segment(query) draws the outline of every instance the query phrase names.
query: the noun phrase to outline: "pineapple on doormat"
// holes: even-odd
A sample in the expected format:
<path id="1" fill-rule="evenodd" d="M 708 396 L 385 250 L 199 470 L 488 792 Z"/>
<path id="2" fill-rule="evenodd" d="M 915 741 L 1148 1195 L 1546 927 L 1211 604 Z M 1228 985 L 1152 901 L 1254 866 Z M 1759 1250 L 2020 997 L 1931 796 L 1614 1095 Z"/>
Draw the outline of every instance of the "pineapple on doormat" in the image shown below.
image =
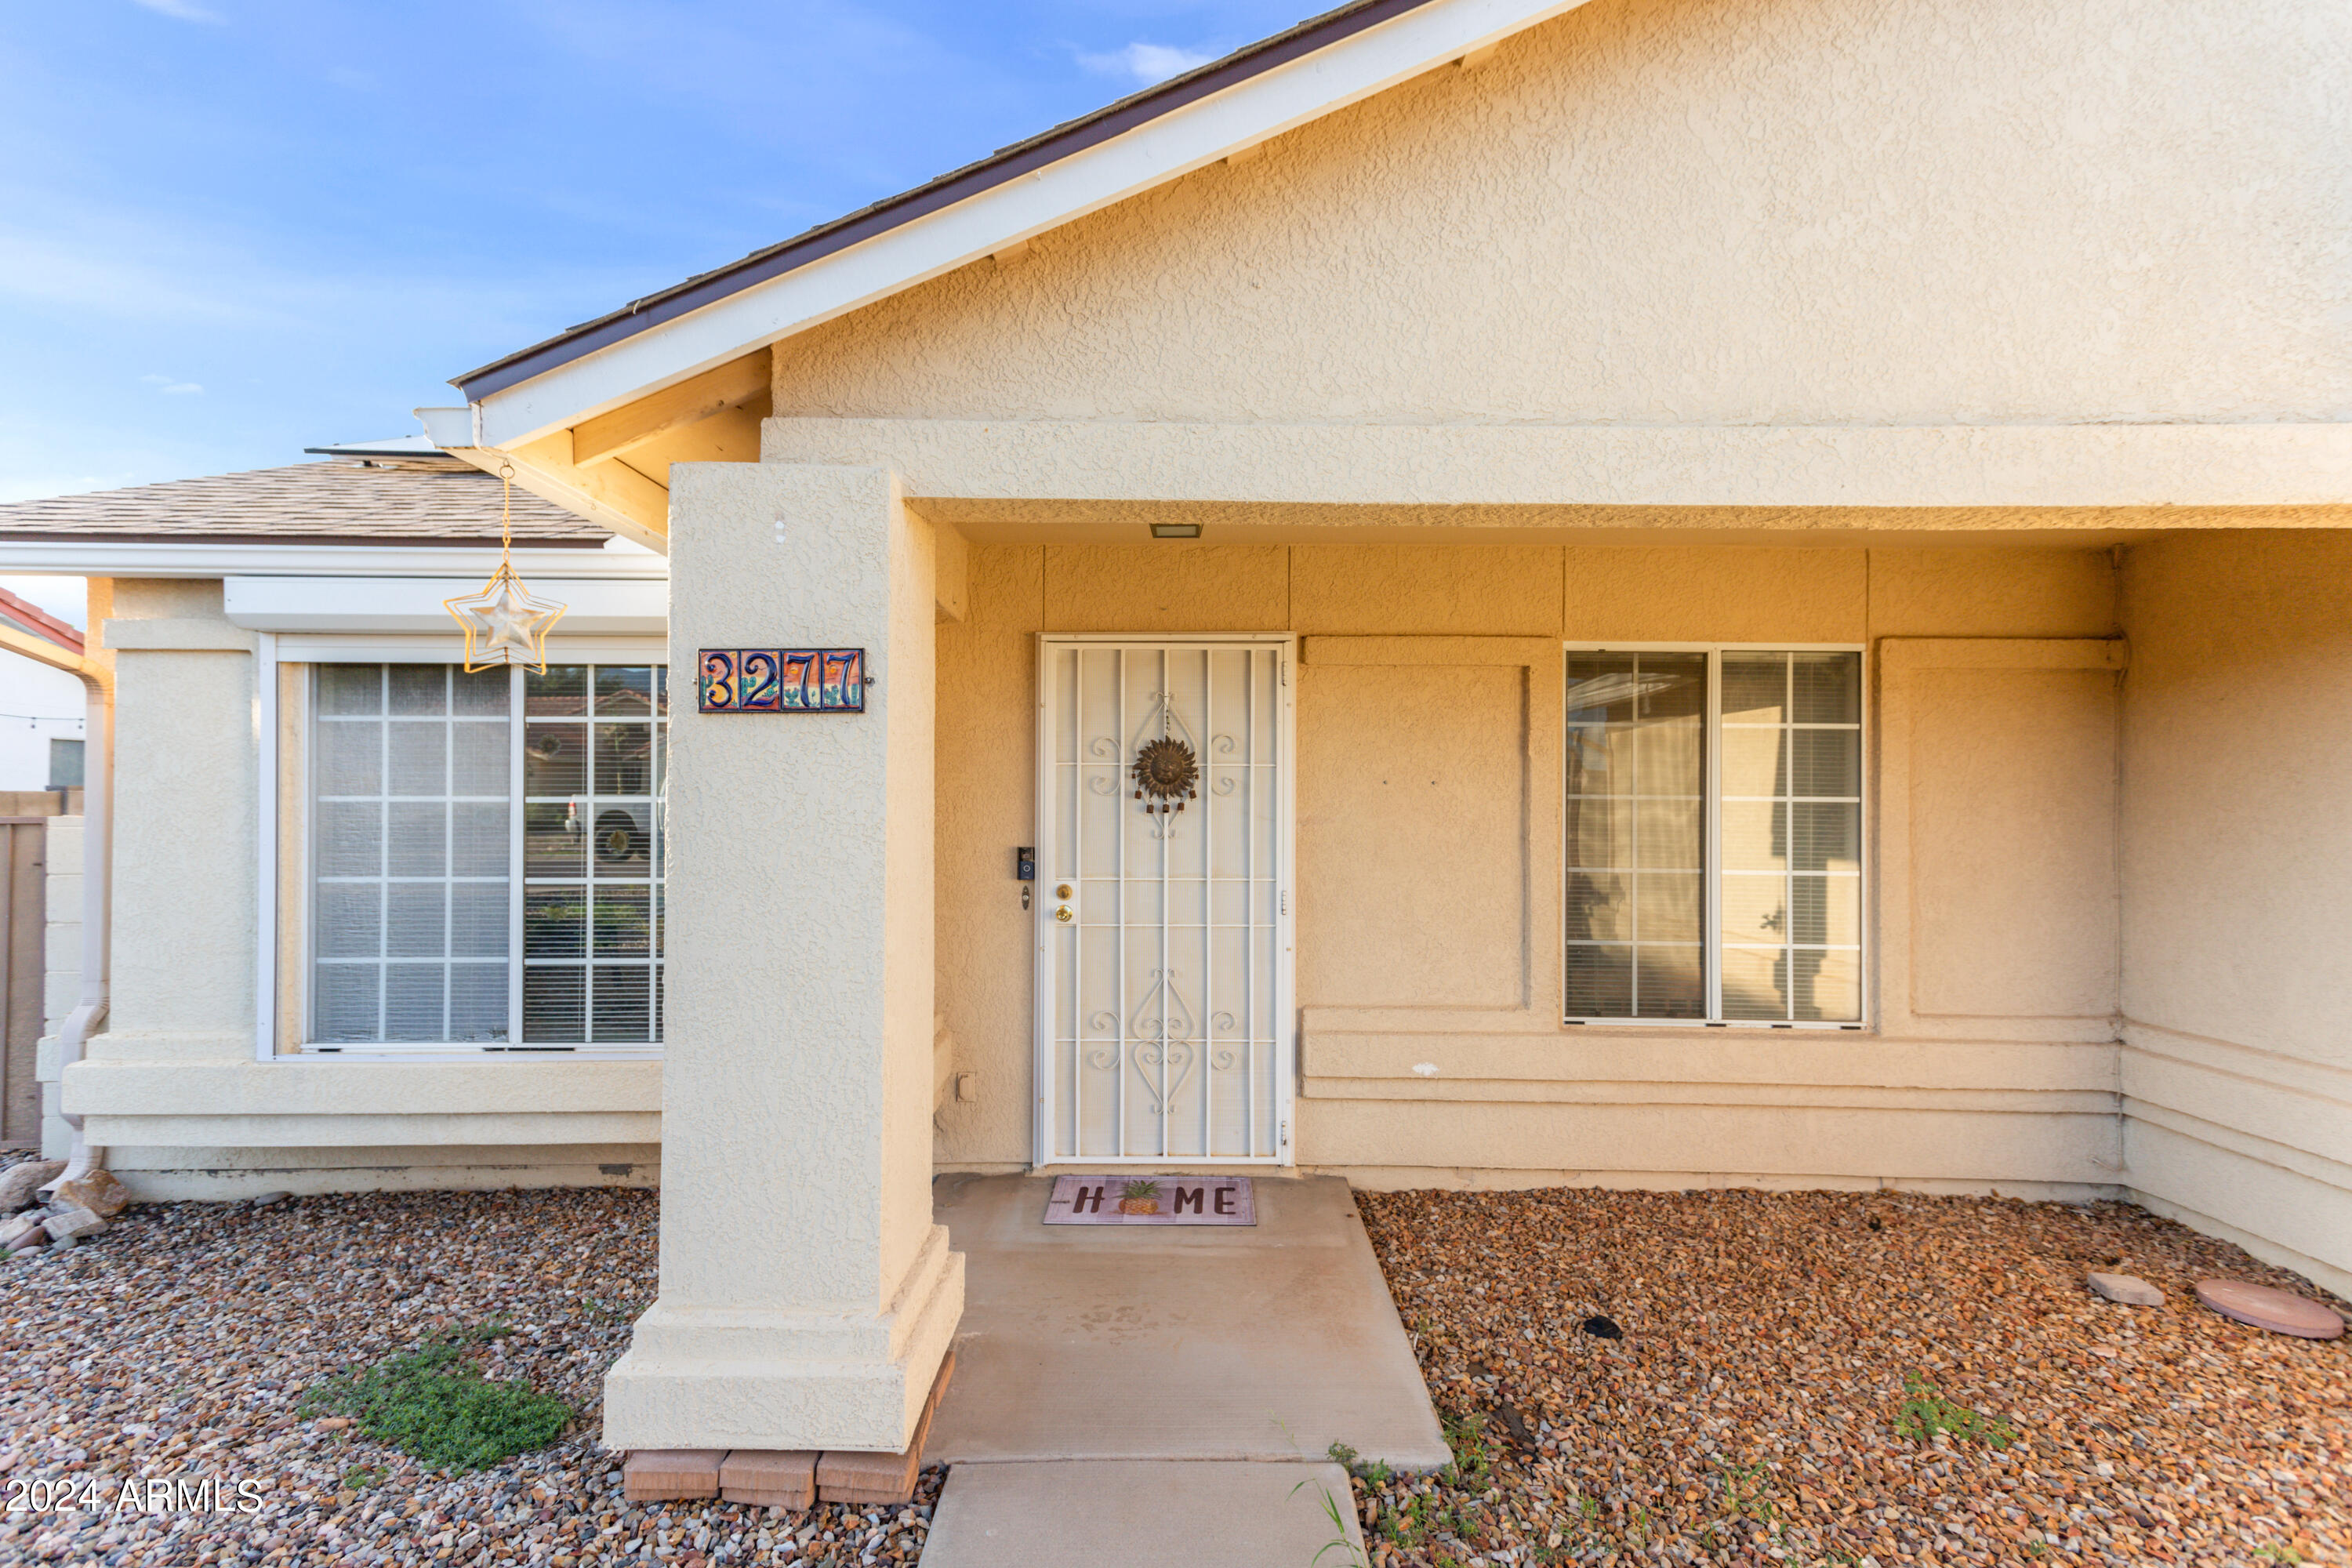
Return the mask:
<path id="1" fill-rule="evenodd" d="M 1125 1182 L 1118 1210 L 1125 1215 L 1155 1215 L 1159 1213 L 1159 1185 L 1155 1181 L 1139 1179 Z"/>

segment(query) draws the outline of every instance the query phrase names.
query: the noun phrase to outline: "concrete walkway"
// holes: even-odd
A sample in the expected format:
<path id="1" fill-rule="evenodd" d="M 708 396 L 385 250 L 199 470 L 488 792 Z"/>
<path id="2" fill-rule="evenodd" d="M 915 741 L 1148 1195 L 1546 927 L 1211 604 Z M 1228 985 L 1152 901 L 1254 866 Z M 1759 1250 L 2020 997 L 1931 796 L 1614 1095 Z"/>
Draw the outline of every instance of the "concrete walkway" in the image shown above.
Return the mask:
<path id="1" fill-rule="evenodd" d="M 1327 1489 L 1356 1539 L 1344 1477 L 1326 1458 L 1335 1441 L 1401 1469 L 1436 1469 L 1451 1458 L 1415 1362 L 1344 1180 L 1262 1178 L 1255 1227 L 1047 1227 L 1041 1224 L 1050 1183 L 1043 1178 L 948 1176 L 935 1184 L 935 1215 L 967 1259 L 967 1293 L 955 1374 L 934 1423 L 925 1458 L 951 1466 L 926 1557 L 926 1568 L 991 1568 L 1001 1563 L 1139 1568 L 1181 1563 L 1203 1568 L 1304 1568 L 1339 1535 L 1322 1507 Z"/>
<path id="2" fill-rule="evenodd" d="M 1074 1461 L 963 1465 L 951 1470 L 923 1552 L 922 1568 L 1342 1568 L 1366 1561 L 1345 1473 L 1336 1463 Z"/>

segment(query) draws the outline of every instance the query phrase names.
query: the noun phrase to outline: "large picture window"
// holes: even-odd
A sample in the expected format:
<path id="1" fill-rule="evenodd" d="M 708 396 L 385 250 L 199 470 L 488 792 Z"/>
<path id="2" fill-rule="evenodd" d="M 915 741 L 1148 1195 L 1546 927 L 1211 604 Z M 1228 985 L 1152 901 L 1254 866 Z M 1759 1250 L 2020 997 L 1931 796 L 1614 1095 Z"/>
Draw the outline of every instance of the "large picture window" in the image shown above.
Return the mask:
<path id="1" fill-rule="evenodd" d="M 1566 1014 L 1570 1022 L 1654 1020 L 1859 1027 L 1863 1018 L 1862 654 L 1853 649 L 1710 648 L 1570 649 L 1566 666 Z"/>
<path id="2" fill-rule="evenodd" d="M 658 805 L 666 760 L 666 670 L 658 665 L 578 664 L 470 673 L 446 664 L 318 664 L 311 668 L 309 754 L 310 983 L 307 1037 L 312 1048 L 423 1045 L 531 1050 L 651 1046 L 662 1039 L 663 848 Z"/>

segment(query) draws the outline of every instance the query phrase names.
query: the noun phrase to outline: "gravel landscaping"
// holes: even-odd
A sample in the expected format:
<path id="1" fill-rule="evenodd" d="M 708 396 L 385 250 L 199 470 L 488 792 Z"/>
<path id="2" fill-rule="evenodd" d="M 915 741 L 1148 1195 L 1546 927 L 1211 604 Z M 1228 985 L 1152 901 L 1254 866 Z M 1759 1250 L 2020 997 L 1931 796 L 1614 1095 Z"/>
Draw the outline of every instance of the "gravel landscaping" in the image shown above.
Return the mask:
<path id="1" fill-rule="evenodd" d="M 2352 1563 L 2352 1337 L 2322 1342 L 2272 1334 L 2217 1316 L 2192 1299 L 2197 1279 L 2228 1275 L 2284 1288 L 2347 1310 L 2302 1279 L 2137 1208 L 1879 1194 L 1636 1193 L 1554 1188 L 1517 1194 L 1359 1194 L 1359 1205 L 1463 1465 L 1453 1479 L 1360 1479 L 1355 1492 L 1375 1564 L 1642 1561 L 1923 1563 Z M 1987 1424 L 1977 1438 L 1898 1436 L 1906 1398 L 1975 1411 Z M 2126 1307 L 2098 1300 L 2082 1283 L 2087 1268 L 2135 1274 L 2167 1292 L 2164 1307 Z M 1593 1316 L 1622 1328 L 1614 1341 L 1585 1331 Z"/>
<path id="2" fill-rule="evenodd" d="M 656 1285 L 655 1194 L 592 1190 L 354 1195 L 255 1203 L 139 1205 L 76 1249 L 0 1262 L 0 1561 L 154 1565 L 546 1563 L 556 1568 L 595 1563 L 906 1563 L 918 1557 L 941 1472 L 927 1471 L 915 1507 L 783 1512 L 718 1503 L 624 1504 L 617 1465 L 594 1444 L 601 1379 Z M 350 1428 L 299 1414 L 306 1389 L 443 1332 L 495 1321 L 514 1329 L 481 1350 L 489 1376 L 520 1376 L 570 1403 L 580 1416 L 556 1446 L 469 1473 L 441 1475 Z M 188 1483 L 187 1495 L 148 1496 L 156 1482 Z M 140 1504 L 124 1506 L 124 1484 L 141 1485 Z"/>
<path id="3" fill-rule="evenodd" d="M 2125 1205 L 2074 1206 L 1893 1194 L 1641 1194 L 1560 1188 L 1520 1194 L 1360 1194 L 1360 1206 L 1463 1463 L 1446 1478 L 1361 1478 L 1356 1491 L 1376 1565 L 1567 1562 L 2352 1563 L 2352 1342 L 2287 1339 L 2225 1320 L 2194 1303 L 2194 1280 L 2224 1274 L 2322 1294 L 2219 1243 Z M 625 1506 L 614 1460 L 594 1446 L 600 1380 L 655 1286 L 654 1194 L 609 1190 L 363 1195 L 135 1206 L 81 1247 L 0 1263 L 1 1562 L 197 1564 L 913 1563 L 941 1476 L 928 1470 L 916 1506 L 788 1514 L 718 1503 Z M 467 1473 L 442 1474 L 302 1407 L 305 1392 L 425 1341 L 496 1322 L 513 1331 L 477 1349 L 489 1376 L 522 1377 L 578 1412 L 555 1446 Z M 2083 1287 L 2086 1268 L 2136 1274 L 2168 1293 L 2164 1307 L 2120 1307 Z M 210 1482 L 209 1498 L 159 1500 L 152 1485 Z M 1974 1435 L 1899 1436 L 1923 1417 Z M 1587 1331 L 1596 1316 L 1621 1327 L 1617 1340 Z"/>

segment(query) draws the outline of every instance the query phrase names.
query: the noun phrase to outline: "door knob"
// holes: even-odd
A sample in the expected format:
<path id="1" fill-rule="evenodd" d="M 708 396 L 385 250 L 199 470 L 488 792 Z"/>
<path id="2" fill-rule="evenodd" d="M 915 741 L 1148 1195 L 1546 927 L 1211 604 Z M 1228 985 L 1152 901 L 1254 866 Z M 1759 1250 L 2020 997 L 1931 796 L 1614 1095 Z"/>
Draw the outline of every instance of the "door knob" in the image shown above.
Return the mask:
<path id="1" fill-rule="evenodd" d="M 1065 924 L 1071 923 L 1075 919 L 1075 911 L 1070 904 L 1063 903 L 1057 906 L 1055 911 L 1055 917 L 1057 921 Z"/>

